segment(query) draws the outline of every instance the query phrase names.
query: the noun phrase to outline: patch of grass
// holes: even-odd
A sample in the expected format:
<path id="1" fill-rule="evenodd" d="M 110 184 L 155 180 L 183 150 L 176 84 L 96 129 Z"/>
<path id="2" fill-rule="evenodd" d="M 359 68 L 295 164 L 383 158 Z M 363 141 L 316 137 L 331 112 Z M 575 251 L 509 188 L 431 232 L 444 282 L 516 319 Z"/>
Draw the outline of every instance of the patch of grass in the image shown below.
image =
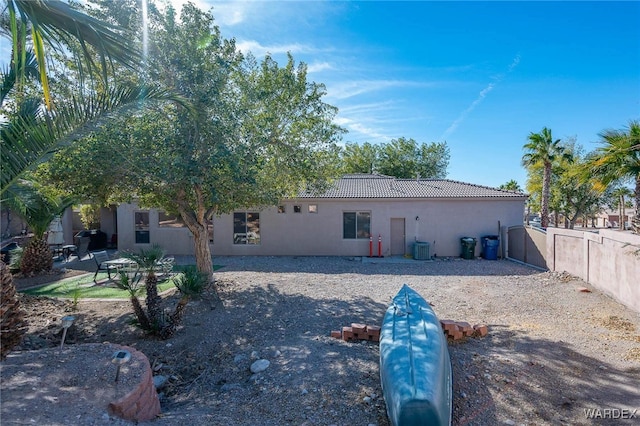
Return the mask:
<path id="1" fill-rule="evenodd" d="M 108 277 L 106 273 L 99 273 L 97 277 L 97 286 L 93 281 L 93 273 L 54 282 L 38 287 L 24 290 L 23 293 L 35 296 L 42 296 L 56 298 L 69 298 L 75 301 L 79 299 L 90 298 L 119 299 L 129 299 L 129 292 L 119 289 L 112 281 L 108 281 Z M 173 278 L 158 282 L 158 292 L 162 292 L 174 287 Z M 143 289 L 141 295 L 145 296 L 144 283 L 142 280 L 139 287 Z"/>
<path id="2" fill-rule="evenodd" d="M 74 277 L 56 281 L 39 287 L 23 290 L 22 293 L 35 296 L 72 299 L 75 305 L 79 299 L 89 299 L 93 298 L 98 299 L 129 299 L 129 293 L 125 290 L 119 289 L 114 282 L 108 280 L 108 273 L 102 272 L 96 276 L 97 286 L 93 280 L 93 273 Z M 175 287 L 174 281 L 188 265 L 175 265 L 173 269 L 174 273 L 170 279 L 164 279 L 158 283 L 158 292 L 161 293 L 167 290 Z M 146 294 L 144 287 L 144 280 L 142 280 L 139 285 L 141 289 L 140 297 L 144 297 Z M 214 270 L 220 269 L 223 265 L 214 265 Z"/>

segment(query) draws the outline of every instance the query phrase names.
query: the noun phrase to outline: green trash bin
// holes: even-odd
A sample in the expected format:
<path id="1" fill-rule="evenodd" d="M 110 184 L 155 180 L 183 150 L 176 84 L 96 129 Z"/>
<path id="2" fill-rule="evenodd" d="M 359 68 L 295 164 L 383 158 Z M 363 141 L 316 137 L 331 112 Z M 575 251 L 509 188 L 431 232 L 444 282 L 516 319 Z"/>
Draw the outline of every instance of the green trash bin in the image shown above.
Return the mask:
<path id="1" fill-rule="evenodd" d="M 475 259 L 475 254 L 476 238 L 470 237 L 463 237 L 460 239 L 461 243 L 462 252 L 461 257 L 465 259 Z"/>

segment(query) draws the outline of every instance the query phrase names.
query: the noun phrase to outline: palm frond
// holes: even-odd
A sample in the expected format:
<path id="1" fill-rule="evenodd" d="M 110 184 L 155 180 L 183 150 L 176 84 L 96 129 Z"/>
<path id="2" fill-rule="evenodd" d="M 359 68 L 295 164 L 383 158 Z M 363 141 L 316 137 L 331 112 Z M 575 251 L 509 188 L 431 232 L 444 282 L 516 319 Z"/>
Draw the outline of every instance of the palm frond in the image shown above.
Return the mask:
<path id="1" fill-rule="evenodd" d="M 104 22 L 73 8 L 67 3 L 60 0 L 8 0 L 9 15 L 14 51 L 14 66 L 25 62 L 25 58 L 19 55 L 26 50 L 26 27 L 30 27 L 33 45 L 40 71 L 40 77 L 47 104 L 51 103 L 48 91 L 48 79 L 46 71 L 46 46 L 52 46 L 55 50 L 73 49 L 80 45 L 76 55 L 83 58 L 89 69 L 98 68 L 95 63 L 93 54 L 88 46 L 93 46 L 100 59 L 102 75 L 105 82 L 107 81 L 107 64 L 114 60 L 132 69 L 137 70 L 141 61 L 141 54 L 139 49 L 131 44 L 132 37 L 122 29 Z"/>
<path id="2" fill-rule="evenodd" d="M 172 92 L 155 87 L 137 86 L 129 87 L 112 88 L 105 93 L 91 98 L 74 98 L 54 112 L 44 112 L 31 105 L 30 113 L 20 114 L 9 122 L 0 124 L 0 131 L 3 147 L 0 157 L 0 166 L 3 171 L 0 181 L 0 196 L 26 171 L 49 159 L 55 152 L 92 132 L 116 116 L 122 116 L 141 108 L 151 101 L 172 101 L 188 107 L 187 101 Z"/>

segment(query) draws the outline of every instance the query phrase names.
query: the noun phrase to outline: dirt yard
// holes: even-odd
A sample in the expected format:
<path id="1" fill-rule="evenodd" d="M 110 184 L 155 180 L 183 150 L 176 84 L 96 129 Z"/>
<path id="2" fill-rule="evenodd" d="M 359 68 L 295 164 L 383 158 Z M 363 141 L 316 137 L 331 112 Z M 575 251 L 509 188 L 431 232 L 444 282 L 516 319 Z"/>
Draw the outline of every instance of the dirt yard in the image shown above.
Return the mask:
<path id="1" fill-rule="evenodd" d="M 169 380 L 160 392 L 163 415 L 150 424 L 231 425 L 388 425 L 379 382 L 377 343 L 348 343 L 330 337 L 330 332 L 355 322 L 379 325 L 391 298 L 405 282 L 431 302 L 438 318 L 489 324 L 489 336 L 449 343 L 454 375 L 453 425 L 544 425 L 637 424 L 640 418 L 640 316 L 577 279 L 567 275 L 539 271 L 507 261 L 444 259 L 429 262 L 369 263 L 347 258 L 232 257 L 215 259 L 223 268 L 216 272 L 216 289 L 188 305 L 184 326 L 167 342 L 148 337 L 130 323 L 133 317 L 129 301 L 81 301 L 74 307 L 72 302 L 22 296 L 22 304 L 28 314 L 29 328 L 21 350 L 43 350 L 41 358 L 51 370 L 84 367 L 64 365 L 52 354 L 61 343 L 60 317 L 72 313 L 77 319 L 66 338 L 67 346 L 107 342 L 133 346 L 147 355 L 156 374 Z M 2 424 L 70 424 L 116 424 L 121 422 L 108 416 L 104 407 L 91 405 L 91 401 L 65 406 L 28 395 L 15 395 L 2 384 Z M 267 370 L 254 374 L 248 369 L 257 358 L 270 361 Z M 29 402 L 24 410 L 11 409 L 11 400 L 19 398 Z M 177 296 L 172 293 L 163 295 L 167 309 L 174 307 Z M 28 280 L 17 280 L 18 288 L 31 284 Z M 42 411 L 47 404 L 57 409 Z M 618 419 L 602 419 L 608 415 Z"/>

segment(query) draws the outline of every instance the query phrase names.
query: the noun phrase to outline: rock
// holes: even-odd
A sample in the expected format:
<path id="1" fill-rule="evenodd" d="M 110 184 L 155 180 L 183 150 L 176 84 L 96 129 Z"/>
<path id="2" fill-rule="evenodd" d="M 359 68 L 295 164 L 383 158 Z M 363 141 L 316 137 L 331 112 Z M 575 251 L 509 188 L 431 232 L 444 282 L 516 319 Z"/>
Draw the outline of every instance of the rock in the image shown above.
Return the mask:
<path id="1" fill-rule="evenodd" d="M 157 376 L 153 376 L 153 382 L 156 389 L 160 389 L 165 386 L 169 379 L 169 377 L 162 375 L 155 375 Z"/>
<path id="2" fill-rule="evenodd" d="M 259 352 L 257 351 L 252 351 L 251 354 L 251 358 L 252 360 L 256 360 L 260 358 Z"/>
<path id="3" fill-rule="evenodd" d="M 261 372 L 265 370 L 269 367 L 270 363 L 268 360 L 264 359 L 260 359 L 251 364 L 250 369 L 253 374 Z"/>
<path id="4" fill-rule="evenodd" d="M 238 383 L 228 383 L 230 384 L 225 384 L 221 386 L 221 391 L 225 392 L 242 389 L 242 386 Z"/>
<path id="5" fill-rule="evenodd" d="M 247 360 L 247 356 L 243 354 L 239 354 L 235 356 L 233 361 L 235 364 L 239 364 Z"/>
<path id="6" fill-rule="evenodd" d="M 371 403 L 372 400 L 370 396 L 366 396 L 363 398 L 363 402 L 367 403 L 367 404 Z"/>

